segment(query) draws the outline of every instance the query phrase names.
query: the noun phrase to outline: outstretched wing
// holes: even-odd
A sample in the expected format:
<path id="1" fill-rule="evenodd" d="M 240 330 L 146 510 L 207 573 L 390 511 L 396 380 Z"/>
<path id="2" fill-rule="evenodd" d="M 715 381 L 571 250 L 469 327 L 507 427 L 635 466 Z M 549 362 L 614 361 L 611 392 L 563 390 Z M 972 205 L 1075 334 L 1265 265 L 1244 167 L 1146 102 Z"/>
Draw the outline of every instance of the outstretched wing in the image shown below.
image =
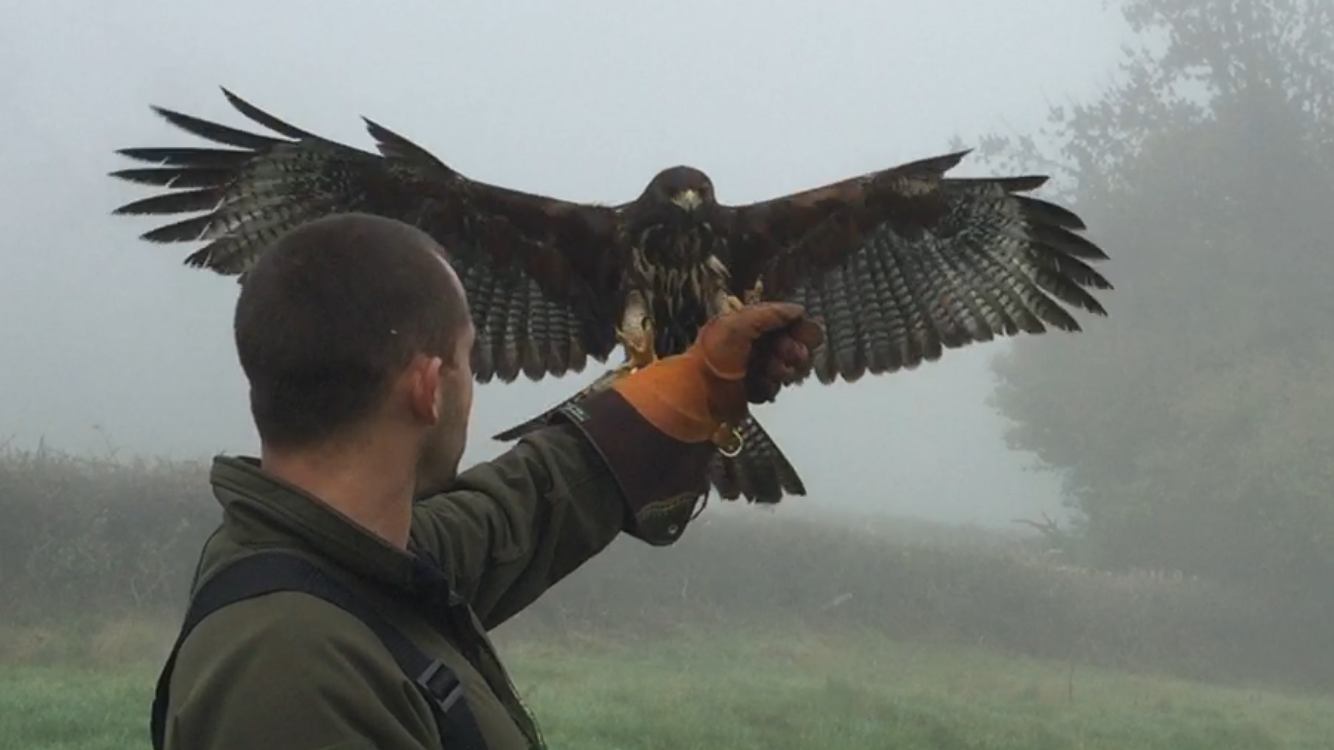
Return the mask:
<path id="1" fill-rule="evenodd" d="M 823 383 L 912 368 L 941 357 L 942 351 L 1021 332 L 1040 334 L 1050 326 L 1073 332 L 1082 328 L 1061 303 L 1104 316 L 1106 311 L 1087 289 L 1110 289 L 1112 285 L 1086 262 L 1107 259 L 1103 250 L 1074 232 L 1086 228 L 1075 213 L 1021 193 L 1040 187 L 1048 177 L 944 178 L 944 173 L 959 163 L 968 150 L 897 166 L 818 188 L 731 209 L 734 284 L 739 292 L 762 278 L 765 298 L 798 302 L 826 326 L 826 341 L 813 354 L 815 376 Z"/>
<path id="2" fill-rule="evenodd" d="M 465 288 L 477 333 L 472 359 L 475 379 L 513 381 L 521 371 L 532 379 L 581 371 L 590 357 L 603 362 L 615 346 L 614 329 L 620 258 L 614 247 L 615 209 L 524 193 L 468 179 L 405 138 L 369 120 L 364 121 L 380 153 L 362 151 L 303 131 L 222 90 L 231 104 L 246 117 L 282 137 L 247 132 L 161 108 L 153 110 L 179 128 L 228 148 L 170 147 L 124 149 L 117 153 L 157 166 L 116 171 L 111 176 L 170 190 L 117 208 L 116 214 L 172 215 L 202 211 L 207 213 L 154 228 L 141 238 L 160 243 L 204 241 L 208 244 L 186 257 L 186 264 L 241 278 L 263 248 L 283 232 L 305 221 L 336 213 L 366 212 L 411 223 L 434 236 L 444 247 Z"/>

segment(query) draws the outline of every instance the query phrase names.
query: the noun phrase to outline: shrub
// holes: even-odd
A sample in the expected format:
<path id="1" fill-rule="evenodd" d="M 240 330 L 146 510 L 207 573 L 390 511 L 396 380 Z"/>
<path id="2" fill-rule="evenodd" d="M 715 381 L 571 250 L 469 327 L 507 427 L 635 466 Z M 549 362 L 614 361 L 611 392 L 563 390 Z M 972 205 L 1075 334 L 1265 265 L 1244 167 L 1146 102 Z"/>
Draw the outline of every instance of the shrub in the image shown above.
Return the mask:
<path id="1" fill-rule="evenodd" d="M 1299 612 L 1267 605 L 1264 596 L 1200 580 L 1142 572 L 1117 575 L 1056 564 L 1038 553 L 1034 544 L 1012 536 L 892 519 L 863 523 L 816 522 L 744 507 L 722 507 L 716 501 L 673 548 L 652 548 L 625 536 L 501 630 L 507 633 L 598 634 L 614 629 L 643 638 L 678 628 L 857 628 L 895 637 L 985 644 L 1014 653 L 1216 680 L 1263 680 L 1326 688 L 1334 686 L 1334 635 L 1319 612 Z M 108 462 L 42 451 L 0 453 L 0 627 L 58 623 L 89 629 L 114 617 L 162 610 L 179 617 L 200 546 L 216 525 L 221 511 L 208 490 L 206 463 Z"/>

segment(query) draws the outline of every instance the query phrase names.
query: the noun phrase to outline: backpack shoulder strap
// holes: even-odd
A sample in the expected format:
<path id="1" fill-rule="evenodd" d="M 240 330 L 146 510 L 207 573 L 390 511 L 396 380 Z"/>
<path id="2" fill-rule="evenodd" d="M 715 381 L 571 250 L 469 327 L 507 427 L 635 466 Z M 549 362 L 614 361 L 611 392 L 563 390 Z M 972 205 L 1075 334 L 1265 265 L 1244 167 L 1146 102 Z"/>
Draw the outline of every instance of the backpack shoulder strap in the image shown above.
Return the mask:
<path id="1" fill-rule="evenodd" d="M 205 582 L 193 597 L 176 641 L 159 676 L 152 708 L 151 733 L 154 750 L 163 750 L 166 712 L 171 674 L 180 648 L 193 629 L 209 615 L 231 604 L 261 595 L 282 591 L 297 591 L 320 598 L 341 608 L 360 620 L 375 633 L 406 675 L 413 681 L 432 707 L 443 745 L 449 748 L 485 748 L 485 744 L 457 675 L 441 661 L 427 656 L 397 629 L 384 620 L 372 606 L 354 595 L 321 568 L 296 554 L 283 551 L 266 551 L 252 554 L 227 566 Z"/>

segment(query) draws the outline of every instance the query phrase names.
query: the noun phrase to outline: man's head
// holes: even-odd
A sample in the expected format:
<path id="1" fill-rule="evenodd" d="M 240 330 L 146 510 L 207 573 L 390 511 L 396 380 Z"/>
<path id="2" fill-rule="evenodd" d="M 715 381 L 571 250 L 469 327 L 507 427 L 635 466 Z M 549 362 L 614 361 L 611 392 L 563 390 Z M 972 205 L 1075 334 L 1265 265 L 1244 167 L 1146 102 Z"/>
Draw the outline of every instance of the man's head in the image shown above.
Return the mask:
<path id="1" fill-rule="evenodd" d="M 365 214 L 342 214 L 305 223 L 280 237 L 246 274 L 235 312 L 234 332 L 240 363 L 250 383 L 251 411 L 266 452 L 292 453 L 348 448 L 375 443 L 408 443 L 416 450 L 419 486 L 429 491 L 452 480 L 465 445 L 472 390 L 469 354 L 474 334 L 462 285 L 445 260 L 442 249 L 429 235 L 405 223 Z"/>

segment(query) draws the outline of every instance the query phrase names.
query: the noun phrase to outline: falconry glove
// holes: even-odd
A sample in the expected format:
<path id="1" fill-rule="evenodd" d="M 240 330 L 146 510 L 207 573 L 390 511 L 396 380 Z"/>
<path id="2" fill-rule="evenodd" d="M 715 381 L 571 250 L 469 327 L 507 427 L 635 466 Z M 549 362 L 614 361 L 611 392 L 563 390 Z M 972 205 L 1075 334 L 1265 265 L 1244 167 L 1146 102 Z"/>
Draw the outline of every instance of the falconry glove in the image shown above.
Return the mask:
<path id="1" fill-rule="evenodd" d="M 758 304 L 719 316 L 702 327 L 694 344 L 681 354 L 664 358 L 612 384 L 613 388 L 655 428 L 681 442 L 698 443 L 713 439 L 726 451 L 728 437 L 736 437 L 731 429 L 748 413 L 749 404 L 771 401 L 782 386 L 810 369 L 810 350 L 824 341 L 821 327 L 806 318 L 800 305 L 773 302 Z"/>

